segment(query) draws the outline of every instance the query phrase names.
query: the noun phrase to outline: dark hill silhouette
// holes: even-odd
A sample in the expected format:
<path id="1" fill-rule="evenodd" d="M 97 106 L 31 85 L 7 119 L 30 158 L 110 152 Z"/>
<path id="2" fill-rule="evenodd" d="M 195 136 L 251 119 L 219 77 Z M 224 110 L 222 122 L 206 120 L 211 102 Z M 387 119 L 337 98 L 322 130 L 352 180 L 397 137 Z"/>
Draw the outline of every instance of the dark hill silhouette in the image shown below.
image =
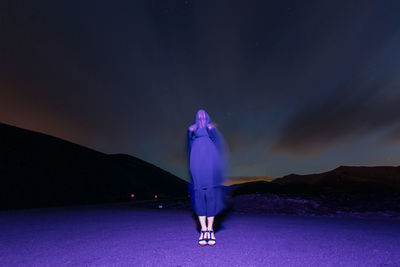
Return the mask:
<path id="1" fill-rule="evenodd" d="M 134 199 L 154 199 L 155 193 L 159 198 L 168 197 L 187 197 L 187 182 L 149 163 L 132 156 L 120 154 L 109 155 L 51 136 L 0 123 L 0 208 L 5 209 L 42 207 L 64 205 L 109 202 L 129 200 L 131 193 L 135 194 Z"/>
<path id="2" fill-rule="evenodd" d="M 281 185 L 270 182 L 264 181 L 258 181 L 254 182 L 249 182 L 231 185 L 231 191 L 234 196 L 237 195 L 245 194 L 264 193 L 278 193 L 282 192 L 283 188 Z"/>
<path id="3" fill-rule="evenodd" d="M 274 183 L 293 188 L 297 186 L 303 185 L 304 188 L 311 190 L 313 189 L 324 192 L 338 192 L 342 193 L 351 192 L 357 193 L 368 192 L 389 192 L 400 191 L 400 167 L 386 166 L 369 167 L 359 166 L 342 166 L 330 171 L 317 174 L 301 175 L 291 174 L 275 180 L 272 182 Z"/>
<path id="4" fill-rule="evenodd" d="M 274 180 L 270 182 L 253 182 L 234 185 L 232 189 L 235 195 L 241 194 L 264 193 L 360 193 L 383 192 L 400 192 L 400 166 L 396 167 L 388 166 L 369 167 L 357 166 L 341 166 L 331 171 L 315 174 L 303 175 L 291 174 Z"/>

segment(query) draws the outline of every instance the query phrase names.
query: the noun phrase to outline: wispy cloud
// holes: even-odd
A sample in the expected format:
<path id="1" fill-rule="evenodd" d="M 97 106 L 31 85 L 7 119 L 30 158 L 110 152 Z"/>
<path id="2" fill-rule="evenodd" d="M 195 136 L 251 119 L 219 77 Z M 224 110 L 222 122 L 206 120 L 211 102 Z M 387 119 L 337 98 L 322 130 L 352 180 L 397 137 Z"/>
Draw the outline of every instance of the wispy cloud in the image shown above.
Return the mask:
<path id="1" fill-rule="evenodd" d="M 392 87 L 394 86 L 392 82 L 383 83 L 381 86 L 375 85 L 371 85 L 367 86 L 360 82 L 353 81 L 345 86 L 323 100 L 320 100 L 302 108 L 297 112 L 285 123 L 280 135 L 276 141 L 271 147 L 271 151 L 282 151 L 299 156 L 307 156 L 318 154 L 335 145 L 356 140 L 372 133 L 391 127 L 399 122 L 400 107 L 399 102 L 400 98 L 398 93 L 394 94 L 389 92 L 395 92 Z M 387 137 L 395 139 L 399 137 L 399 129 L 397 128 Z M 391 90 L 384 90 L 388 88 Z"/>

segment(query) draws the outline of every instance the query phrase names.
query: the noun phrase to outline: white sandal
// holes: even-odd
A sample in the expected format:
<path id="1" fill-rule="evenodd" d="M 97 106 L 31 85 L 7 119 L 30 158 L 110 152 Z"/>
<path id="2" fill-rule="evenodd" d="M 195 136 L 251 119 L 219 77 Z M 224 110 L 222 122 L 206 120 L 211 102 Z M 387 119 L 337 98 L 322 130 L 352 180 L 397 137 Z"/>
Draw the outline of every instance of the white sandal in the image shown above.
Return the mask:
<path id="1" fill-rule="evenodd" d="M 209 232 L 208 230 L 209 236 L 207 243 L 209 245 L 215 245 L 216 243 L 216 239 L 217 238 L 212 238 L 212 235 L 211 234 L 215 232 L 212 230 L 210 230 Z M 215 237 L 215 233 L 214 236 Z"/>
<path id="2" fill-rule="evenodd" d="M 198 240 L 199 245 L 203 246 L 207 245 L 207 238 L 205 238 L 205 234 L 209 231 L 204 230 L 204 232 L 202 229 L 201 234 L 202 238 Z M 204 241 L 205 241 L 205 243 L 201 243 Z"/>

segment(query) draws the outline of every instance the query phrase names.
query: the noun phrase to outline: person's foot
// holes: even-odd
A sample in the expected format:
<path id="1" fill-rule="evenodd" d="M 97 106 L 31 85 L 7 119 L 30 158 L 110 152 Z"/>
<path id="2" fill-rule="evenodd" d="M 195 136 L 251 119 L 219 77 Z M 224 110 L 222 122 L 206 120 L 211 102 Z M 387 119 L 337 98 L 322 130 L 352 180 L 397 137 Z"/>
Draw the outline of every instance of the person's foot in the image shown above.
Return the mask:
<path id="1" fill-rule="evenodd" d="M 208 239 L 207 244 L 210 245 L 215 245 L 216 243 L 216 238 L 213 230 L 208 230 Z"/>
<path id="2" fill-rule="evenodd" d="M 201 232 L 198 243 L 202 246 L 207 245 L 207 235 L 208 231 L 206 230 L 201 230 Z"/>

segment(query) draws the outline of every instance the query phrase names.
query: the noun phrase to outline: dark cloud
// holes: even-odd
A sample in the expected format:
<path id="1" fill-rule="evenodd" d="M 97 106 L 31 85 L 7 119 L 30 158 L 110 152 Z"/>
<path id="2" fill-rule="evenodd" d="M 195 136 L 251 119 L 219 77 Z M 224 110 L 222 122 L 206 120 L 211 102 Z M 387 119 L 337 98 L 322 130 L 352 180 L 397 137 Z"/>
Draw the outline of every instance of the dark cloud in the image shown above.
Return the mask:
<path id="1" fill-rule="evenodd" d="M 398 120 L 398 124 L 393 127 L 381 138 L 380 143 L 382 145 L 391 145 L 395 143 L 400 143 L 400 117 Z"/>
<path id="2" fill-rule="evenodd" d="M 355 140 L 391 127 L 400 121 L 400 94 L 384 94 L 385 86 L 391 87 L 391 84 L 383 84 L 370 87 L 365 87 L 358 83 L 352 82 L 345 87 L 338 89 L 335 93 L 324 98 L 319 98 L 316 102 L 308 104 L 297 112 L 285 123 L 278 139 L 271 147 L 272 151 L 284 151 L 295 155 L 308 156 L 320 153 L 335 145 L 342 144 Z M 393 131 L 392 137 L 396 136 L 397 131 Z M 389 89 L 393 92 L 393 87 Z"/>

